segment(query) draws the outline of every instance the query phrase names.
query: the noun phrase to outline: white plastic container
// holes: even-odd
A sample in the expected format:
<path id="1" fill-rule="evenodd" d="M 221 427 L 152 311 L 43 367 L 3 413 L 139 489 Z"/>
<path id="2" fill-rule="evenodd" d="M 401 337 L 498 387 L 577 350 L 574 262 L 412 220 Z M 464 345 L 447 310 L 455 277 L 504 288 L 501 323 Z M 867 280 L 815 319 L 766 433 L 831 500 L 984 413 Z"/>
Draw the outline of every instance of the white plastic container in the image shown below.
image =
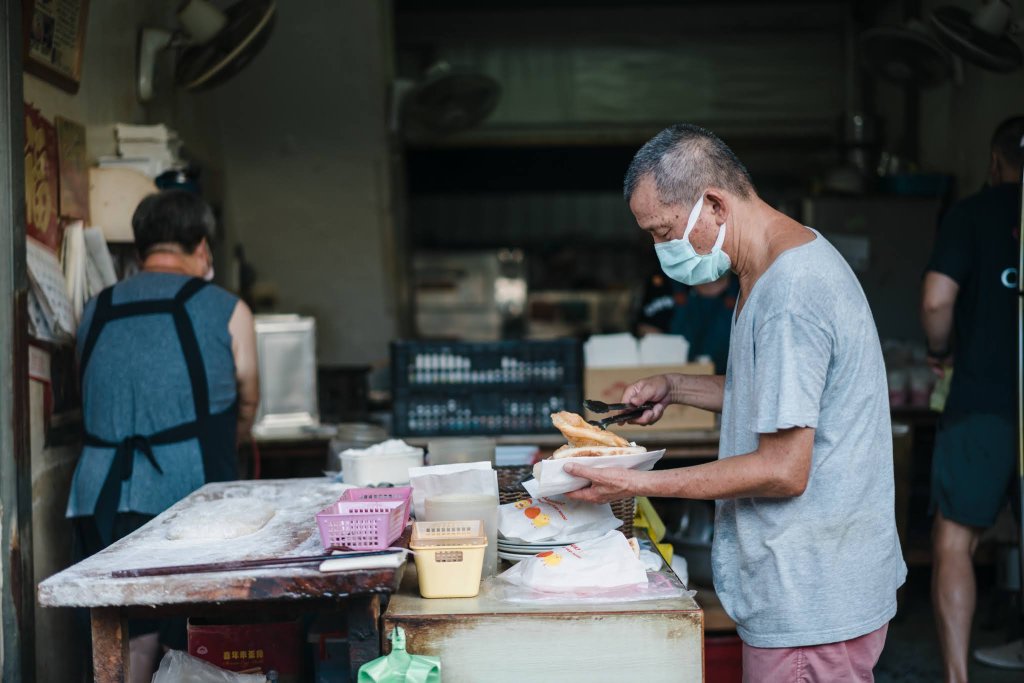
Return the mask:
<path id="1" fill-rule="evenodd" d="M 343 479 L 345 483 L 357 486 L 374 486 L 382 484 L 403 485 L 410 482 L 409 468 L 424 466 L 424 452 L 422 448 L 415 448 L 399 440 L 390 440 L 366 449 L 349 449 L 340 453 L 340 459 Z"/>

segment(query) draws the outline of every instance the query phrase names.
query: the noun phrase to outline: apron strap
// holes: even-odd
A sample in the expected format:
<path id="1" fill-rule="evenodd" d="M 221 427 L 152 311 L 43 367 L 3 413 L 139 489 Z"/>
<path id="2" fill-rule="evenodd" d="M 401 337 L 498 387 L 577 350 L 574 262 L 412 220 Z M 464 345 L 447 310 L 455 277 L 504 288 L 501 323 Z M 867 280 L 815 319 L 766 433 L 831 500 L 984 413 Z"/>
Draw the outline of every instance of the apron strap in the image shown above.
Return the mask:
<path id="1" fill-rule="evenodd" d="M 210 417 L 209 390 L 205 366 L 193 323 L 185 305 L 191 298 L 208 284 L 204 279 L 193 278 L 184 285 L 173 300 L 174 304 L 173 317 L 179 340 L 184 356 L 192 390 L 196 420 L 199 424 L 201 432 Z"/>
<path id="2" fill-rule="evenodd" d="M 112 304 L 113 287 L 108 287 L 99 294 L 87 336 L 84 343 L 79 365 L 80 383 L 84 383 L 85 373 L 98 337 L 109 316 Z"/>

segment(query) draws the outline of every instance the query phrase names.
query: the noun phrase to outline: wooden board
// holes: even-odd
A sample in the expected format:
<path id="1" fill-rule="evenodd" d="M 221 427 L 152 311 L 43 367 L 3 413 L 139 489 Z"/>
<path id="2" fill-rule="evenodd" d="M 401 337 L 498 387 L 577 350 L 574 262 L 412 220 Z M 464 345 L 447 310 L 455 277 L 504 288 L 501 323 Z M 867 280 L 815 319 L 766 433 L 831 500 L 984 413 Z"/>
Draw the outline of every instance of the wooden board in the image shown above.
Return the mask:
<path id="1" fill-rule="evenodd" d="M 206 485 L 175 505 L 135 533 L 82 562 L 40 583 L 38 590 L 39 604 L 50 607 L 156 606 L 241 601 L 267 601 L 336 598 L 367 593 L 394 592 L 402 578 L 402 568 L 321 574 L 316 565 L 215 573 L 123 579 L 111 578 L 111 570 L 235 560 L 317 555 L 323 553 L 314 514 L 336 500 L 346 486 L 321 478 L 230 482 Z M 261 530 L 232 540 L 169 540 L 166 535 L 171 525 L 202 510 L 203 504 L 228 498 L 253 498 L 270 504 L 278 511 Z"/>

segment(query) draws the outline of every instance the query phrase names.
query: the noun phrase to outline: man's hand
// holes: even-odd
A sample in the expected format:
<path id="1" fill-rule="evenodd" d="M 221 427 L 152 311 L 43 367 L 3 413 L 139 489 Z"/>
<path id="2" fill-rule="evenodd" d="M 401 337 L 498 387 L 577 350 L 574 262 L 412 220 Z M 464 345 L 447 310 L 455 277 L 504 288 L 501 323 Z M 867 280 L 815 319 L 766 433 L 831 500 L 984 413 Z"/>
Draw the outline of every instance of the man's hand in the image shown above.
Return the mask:
<path id="1" fill-rule="evenodd" d="M 647 425 L 655 423 L 661 418 L 670 402 L 671 384 L 668 375 L 656 375 L 638 381 L 627 388 L 620 402 L 635 406 L 639 406 L 645 403 L 654 403 L 653 408 L 646 410 L 640 417 L 630 422 L 640 425 Z"/>
<path id="2" fill-rule="evenodd" d="M 583 467 L 573 463 L 567 463 L 563 470 L 570 475 L 590 480 L 591 486 L 564 495 L 570 499 L 582 502 L 601 504 L 632 497 L 637 494 L 637 488 L 644 473 L 622 468 L 593 468 Z"/>

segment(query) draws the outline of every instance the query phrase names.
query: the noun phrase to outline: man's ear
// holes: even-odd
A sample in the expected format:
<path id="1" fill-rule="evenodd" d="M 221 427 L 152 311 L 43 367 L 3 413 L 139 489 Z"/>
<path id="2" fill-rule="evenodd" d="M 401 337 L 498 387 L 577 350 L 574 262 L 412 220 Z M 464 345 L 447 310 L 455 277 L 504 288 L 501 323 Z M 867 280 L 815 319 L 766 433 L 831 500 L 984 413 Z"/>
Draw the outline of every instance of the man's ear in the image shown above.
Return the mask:
<path id="1" fill-rule="evenodd" d="M 715 188 L 710 188 L 705 191 L 704 197 L 705 205 L 710 207 L 717 226 L 727 222 L 729 215 L 729 209 L 728 200 L 724 192 Z"/>

